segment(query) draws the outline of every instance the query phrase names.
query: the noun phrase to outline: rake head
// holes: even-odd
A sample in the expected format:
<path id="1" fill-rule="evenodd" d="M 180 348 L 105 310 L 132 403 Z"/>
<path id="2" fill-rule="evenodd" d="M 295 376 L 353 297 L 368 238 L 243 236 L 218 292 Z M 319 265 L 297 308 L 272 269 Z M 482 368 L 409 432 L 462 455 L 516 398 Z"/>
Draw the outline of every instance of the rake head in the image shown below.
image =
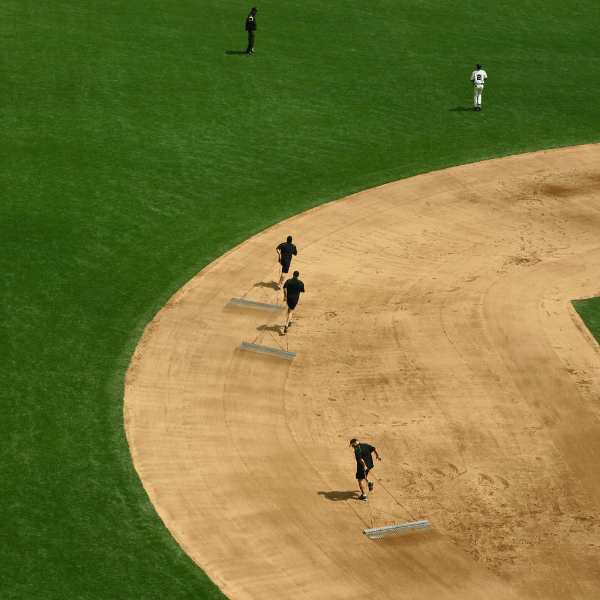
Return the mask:
<path id="1" fill-rule="evenodd" d="M 295 353 L 251 343 L 244 342 L 237 348 L 244 350 L 255 352 L 261 354 L 289 360 L 290 360 L 297 355 Z"/>
<path id="2" fill-rule="evenodd" d="M 421 520 L 423 521 L 418 521 L 399 524 L 364 530 L 364 532 L 369 538 L 374 539 L 386 537 L 390 535 L 408 532 L 414 530 L 431 530 L 435 528 L 430 524 L 428 520 Z"/>
<path id="3" fill-rule="evenodd" d="M 266 311 L 268 312 L 281 314 L 285 313 L 286 309 L 284 305 L 274 305 L 263 303 L 256 302 L 244 299 L 232 298 L 227 304 L 231 306 L 235 306 L 239 307 L 248 308 Z"/>

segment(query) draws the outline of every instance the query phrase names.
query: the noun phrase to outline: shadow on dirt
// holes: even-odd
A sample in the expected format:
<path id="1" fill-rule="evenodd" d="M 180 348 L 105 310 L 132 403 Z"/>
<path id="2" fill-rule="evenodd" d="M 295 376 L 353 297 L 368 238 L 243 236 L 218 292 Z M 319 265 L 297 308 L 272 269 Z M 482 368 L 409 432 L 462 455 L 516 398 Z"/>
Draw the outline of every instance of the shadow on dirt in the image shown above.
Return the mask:
<path id="1" fill-rule="evenodd" d="M 331 491 L 329 492 L 318 492 L 318 494 L 323 496 L 327 499 L 333 501 L 345 501 L 351 499 L 358 499 L 359 493 L 356 491 Z"/>

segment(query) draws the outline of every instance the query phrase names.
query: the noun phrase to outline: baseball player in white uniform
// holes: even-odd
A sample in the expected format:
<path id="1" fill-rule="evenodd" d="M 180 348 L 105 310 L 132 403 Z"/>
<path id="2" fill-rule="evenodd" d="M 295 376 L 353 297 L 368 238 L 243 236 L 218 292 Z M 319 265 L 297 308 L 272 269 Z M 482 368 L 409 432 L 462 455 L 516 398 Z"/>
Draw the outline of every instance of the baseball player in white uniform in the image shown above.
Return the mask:
<path id="1" fill-rule="evenodd" d="M 481 95 L 484 87 L 484 83 L 487 78 L 486 72 L 482 69 L 480 64 L 476 64 L 476 70 L 472 72 L 471 81 L 473 82 L 474 90 L 474 111 L 481 111 Z"/>

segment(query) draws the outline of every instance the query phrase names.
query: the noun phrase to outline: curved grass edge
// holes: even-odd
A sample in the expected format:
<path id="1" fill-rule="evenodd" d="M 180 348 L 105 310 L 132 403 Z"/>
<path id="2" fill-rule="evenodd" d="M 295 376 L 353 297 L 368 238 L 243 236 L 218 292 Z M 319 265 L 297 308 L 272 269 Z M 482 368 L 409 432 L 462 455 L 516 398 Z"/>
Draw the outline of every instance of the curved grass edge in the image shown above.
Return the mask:
<path id="1" fill-rule="evenodd" d="M 596 341 L 600 344 L 600 297 L 591 297 L 593 298 L 572 300 L 571 302 L 574 308 L 582 320 L 584 324 L 590 332 Z"/>

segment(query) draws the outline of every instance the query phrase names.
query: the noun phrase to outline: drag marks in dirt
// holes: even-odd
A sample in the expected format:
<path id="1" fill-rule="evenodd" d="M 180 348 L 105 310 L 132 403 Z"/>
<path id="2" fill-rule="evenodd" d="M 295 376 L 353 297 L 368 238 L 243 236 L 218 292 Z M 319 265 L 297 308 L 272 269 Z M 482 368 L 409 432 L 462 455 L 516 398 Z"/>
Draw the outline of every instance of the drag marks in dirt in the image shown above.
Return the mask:
<path id="1" fill-rule="evenodd" d="M 433 469 L 432 472 L 440 477 L 435 481 L 435 496 L 426 508 L 420 508 L 421 512 L 427 512 L 438 529 L 451 537 L 473 556 L 496 572 L 509 572 L 544 549 L 562 545 L 565 539 L 571 538 L 579 547 L 594 544 L 600 531 L 594 512 L 585 510 L 586 502 L 581 490 L 574 498 L 571 486 L 574 482 L 568 480 L 562 485 L 557 485 L 551 473 L 542 483 L 520 479 L 512 485 L 509 479 L 500 475 L 476 471 L 462 472 L 460 478 L 448 473 L 448 469 Z M 549 461 L 539 457 L 538 464 L 544 469 Z M 464 510 L 456 511 L 451 507 L 464 504 Z"/>
<path id="2" fill-rule="evenodd" d="M 448 522 L 453 523 L 456 519 L 447 516 L 438 523 L 431 515 L 438 511 L 431 511 L 441 498 L 454 497 L 468 497 L 473 494 L 473 488 L 478 488 L 480 495 L 491 497 L 502 493 L 510 487 L 508 480 L 500 475 L 491 475 L 477 472 L 471 473 L 466 469 L 461 472 L 452 462 L 425 472 L 402 467 L 397 476 L 392 478 L 384 477 L 369 495 L 369 506 L 360 506 L 365 504 L 358 499 L 358 494 L 331 492 L 331 499 L 351 499 L 357 501 L 351 507 L 364 521 L 371 522 L 370 526 L 377 527 L 388 525 L 403 521 L 429 518 L 436 526 L 440 525 L 442 531 L 452 534 L 452 529 L 446 531 L 444 523 Z M 474 506 L 470 505 L 467 509 L 469 516 L 474 517 Z M 389 489 L 395 490 L 398 496 L 392 495 Z"/>
<path id="3" fill-rule="evenodd" d="M 505 492 L 510 486 L 508 479 L 499 475 L 491 475 L 479 472 L 471 474 L 468 469 L 461 471 L 451 462 L 439 468 L 432 468 L 429 472 L 413 471 L 404 468 L 399 484 L 404 491 L 403 497 L 409 498 L 422 498 L 431 496 L 435 494 L 448 494 L 449 488 L 476 483 L 486 495 L 492 496 L 497 493 Z"/>
<path id="4" fill-rule="evenodd" d="M 470 165 L 390 184 L 311 210 L 252 238 L 206 269 L 178 309 L 186 309 L 154 345 L 143 376 L 136 370 L 135 431 L 127 435 L 140 440 L 135 464 L 162 514 L 182 516 L 173 532 L 196 561 L 243 598 L 264 598 L 266 582 L 273 597 L 395 598 L 400 588 L 407 598 L 490 599 L 524 598 L 585 599 L 571 590 L 599 590 L 598 551 L 600 512 L 589 497 L 594 482 L 576 471 L 581 425 L 593 434 L 594 420 L 573 418 L 573 396 L 583 389 L 578 407 L 600 416 L 600 368 L 598 351 L 589 350 L 574 317 L 564 311 L 571 299 L 600 289 L 600 249 L 598 245 L 600 174 L 583 173 L 582 164 L 598 172 L 599 147 L 540 153 Z M 296 358 L 275 378 L 272 360 L 234 354 L 241 334 L 221 308 L 232 295 L 231 282 L 265 302 L 279 294 L 264 271 L 274 243 L 291 230 L 303 244 L 301 258 L 309 291 L 303 296 L 293 337 Z M 374 544 L 361 529 L 429 518 L 437 531 L 425 543 Z M 375 486 L 366 503 L 356 498 L 353 456 L 347 445 L 353 436 L 375 445 L 383 458 L 374 470 Z M 248 316 L 243 335 L 277 335 L 274 323 Z M 205 455 L 205 440 L 214 457 L 204 486 L 196 457 Z M 354 575 L 367 563 L 369 591 Z M 574 430 L 570 446 L 554 441 Z M 453 567 L 466 554 L 460 574 Z M 228 525 L 215 532 L 215 521 Z"/>

